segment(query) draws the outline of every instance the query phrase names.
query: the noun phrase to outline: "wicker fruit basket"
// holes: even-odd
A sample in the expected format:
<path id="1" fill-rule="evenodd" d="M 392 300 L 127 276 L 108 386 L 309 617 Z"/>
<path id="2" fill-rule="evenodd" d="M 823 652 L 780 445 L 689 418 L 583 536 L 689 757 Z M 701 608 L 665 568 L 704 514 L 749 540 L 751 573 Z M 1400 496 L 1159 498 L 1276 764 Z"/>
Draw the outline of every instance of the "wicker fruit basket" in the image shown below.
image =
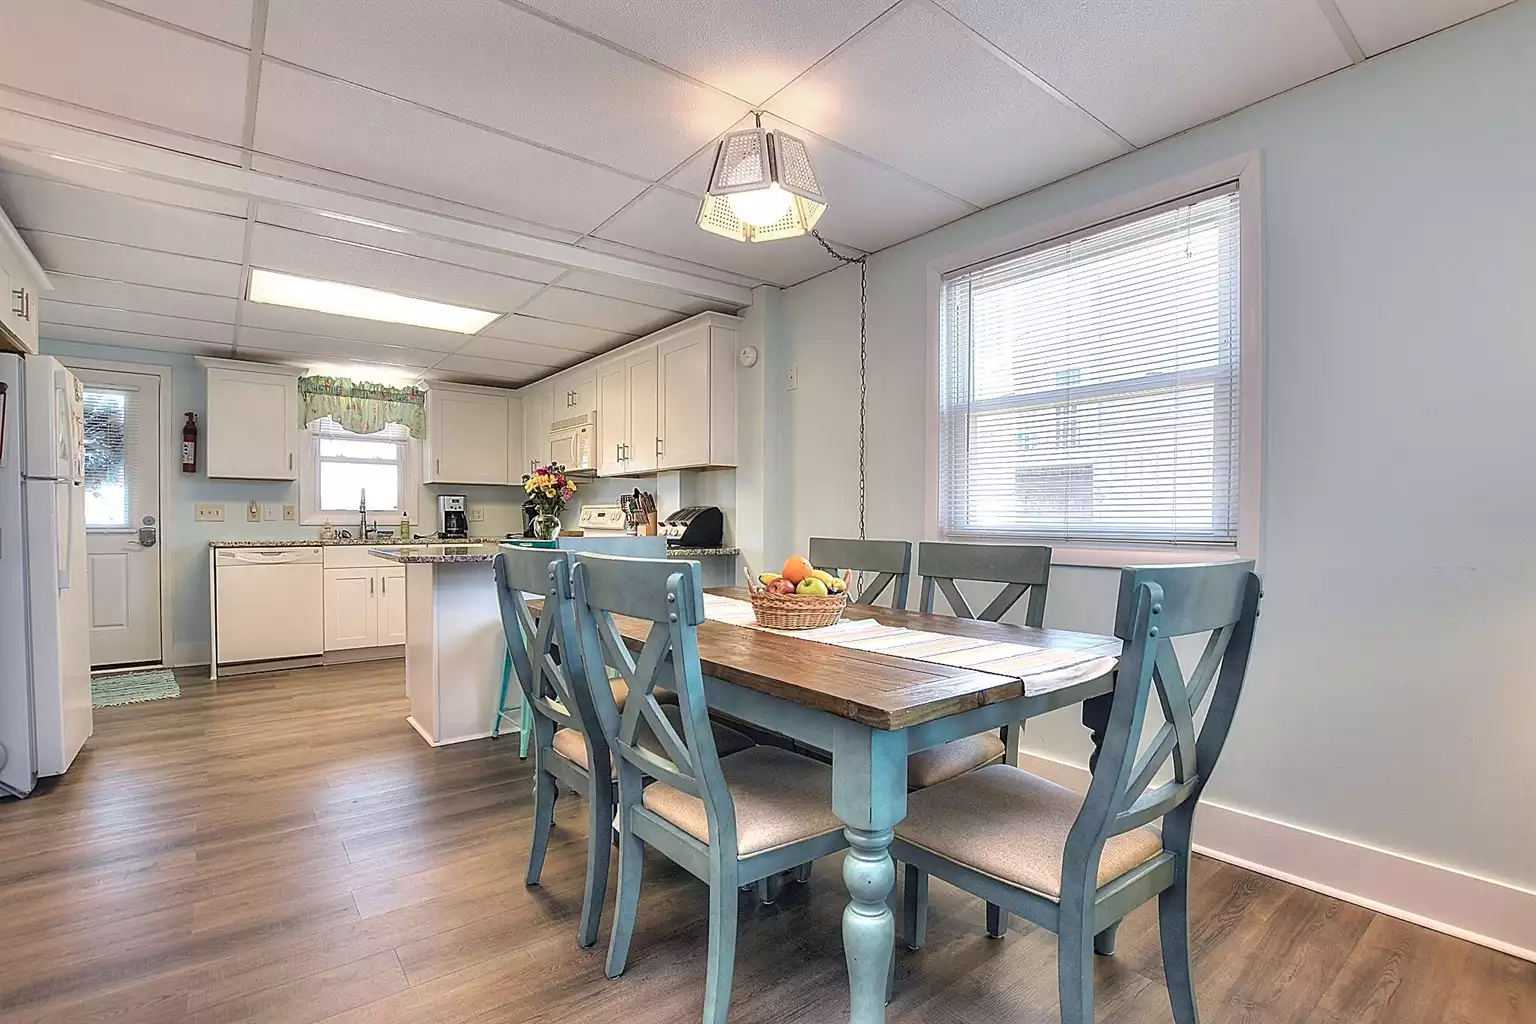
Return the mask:
<path id="1" fill-rule="evenodd" d="M 772 629 L 808 629 L 829 626 L 837 622 L 848 602 L 848 592 L 824 596 L 774 594 L 766 590 L 748 571 L 749 596 L 759 625 Z M 845 573 L 845 583 L 852 583 Z"/>

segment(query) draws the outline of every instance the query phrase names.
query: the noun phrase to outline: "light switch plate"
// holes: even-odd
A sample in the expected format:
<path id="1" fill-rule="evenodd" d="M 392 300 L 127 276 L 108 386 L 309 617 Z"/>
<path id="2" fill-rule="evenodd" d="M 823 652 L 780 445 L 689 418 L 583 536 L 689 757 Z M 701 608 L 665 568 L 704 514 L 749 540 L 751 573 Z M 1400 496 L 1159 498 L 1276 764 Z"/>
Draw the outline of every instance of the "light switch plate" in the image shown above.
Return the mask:
<path id="1" fill-rule="evenodd" d="M 263 503 L 262 508 L 262 521 L 278 521 L 282 514 L 281 506 L 277 503 Z"/>
<path id="2" fill-rule="evenodd" d="M 282 507 L 282 519 L 286 522 L 294 522 L 296 518 L 296 510 L 294 504 L 284 504 Z"/>
<path id="3" fill-rule="evenodd" d="M 485 516 L 485 511 L 483 507 L 471 507 L 469 517 L 470 522 L 484 522 Z"/>
<path id="4" fill-rule="evenodd" d="M 259 503 L 253 501 L 248 503 L 247 512 L 247 520 L 250 522 L 261 522 L 261 511 Z"/>
<path id="5" fill-rule="evenodd" d="M 195 517 L 197 522 L 224 522 L 224 506 L 219 503 L 197 503 L 195 507 Z"/>

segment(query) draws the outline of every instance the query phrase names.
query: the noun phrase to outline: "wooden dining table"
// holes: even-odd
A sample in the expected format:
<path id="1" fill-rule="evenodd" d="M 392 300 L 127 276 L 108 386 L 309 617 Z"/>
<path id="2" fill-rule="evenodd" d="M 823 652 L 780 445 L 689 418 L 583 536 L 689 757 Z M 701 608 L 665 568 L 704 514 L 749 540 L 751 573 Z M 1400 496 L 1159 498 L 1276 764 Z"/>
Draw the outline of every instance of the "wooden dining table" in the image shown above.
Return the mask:
<path id="1" fill-rule="evenodd" d="M 697 637 L 709 708 L 830 753 L 833 773 L 833 809 L 844 825 L 850 848 L 842 869 L 849 898 L 842 925 L 850 988 L 849 1020 L 857 1024 L 884 1022 L 887 973 L 895 939 L 895 920 L 887 900 L 895 885 L 895 866 L 889 852 L 895 826 L 907 811 L 907 757 L 911 753 L 1084 702 L 1093 710 L 1083 716 L 1096 741 L 1101 736 L 1121 641 L 1113 637 L 850 604 L 843 618 L 873 619 L 890 626 L 1025 645 L 1035 650 L 1004 673 L 957 667 L 854 649 L 712 619 L 699 626 Z M 614 617 L 626 643 L 638 649 L 650 631 L 650 623 Z M 707 593 L 745 601 L 744 588 L 718 588 Z"/>

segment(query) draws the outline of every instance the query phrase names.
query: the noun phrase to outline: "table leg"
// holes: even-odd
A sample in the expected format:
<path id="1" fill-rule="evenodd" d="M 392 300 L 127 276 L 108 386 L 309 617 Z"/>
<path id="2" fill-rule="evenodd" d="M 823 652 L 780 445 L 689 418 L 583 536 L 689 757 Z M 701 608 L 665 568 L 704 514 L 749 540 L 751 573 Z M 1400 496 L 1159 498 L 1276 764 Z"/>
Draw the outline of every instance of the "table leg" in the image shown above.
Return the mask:
<path id="1" fill-rule="evenodd" d="M 884 1024 L 885 1006 L 889 968 L 895 940 L 895 920 L 887 901 L 895 882 L 895 865 L 889 853 L 894 826 L 906 813 L 906 735 L 876 730 L 850 722 L 838 722 L 833 744 L 834 810 L 845 823 L 845 833 L 851 848 L 843 864 L 843 878 L 851 899 L 843 914 L 843 934 L 850 989 L 850 1021 L 854 1024 Z"/>
<path id="2" fill-rule="evenodd" d="M 1096 769 L 1099 756 L 1107 730 L 1113 703 L 1113 692 L 1084 700 L 1082 706 L 1081 719 L 1084 726 L 1089 729 L 1094 747 L 1089 764 L 1090 772 Z"/>

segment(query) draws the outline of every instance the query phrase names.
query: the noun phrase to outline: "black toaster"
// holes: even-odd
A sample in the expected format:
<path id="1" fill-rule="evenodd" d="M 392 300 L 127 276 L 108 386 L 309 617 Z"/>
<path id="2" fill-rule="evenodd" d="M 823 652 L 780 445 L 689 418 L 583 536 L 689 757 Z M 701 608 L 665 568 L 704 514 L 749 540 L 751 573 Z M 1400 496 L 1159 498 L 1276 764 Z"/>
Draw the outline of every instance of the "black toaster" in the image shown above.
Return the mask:
<path id="1" fill-rule="evenodd" d="M 723 546 L 724 517 L 720 508 L 716 506 L 697 506 L 680 509 L 658 524 L 658 533 L 665 537 L 669 548 L 715 548 Z"/>

